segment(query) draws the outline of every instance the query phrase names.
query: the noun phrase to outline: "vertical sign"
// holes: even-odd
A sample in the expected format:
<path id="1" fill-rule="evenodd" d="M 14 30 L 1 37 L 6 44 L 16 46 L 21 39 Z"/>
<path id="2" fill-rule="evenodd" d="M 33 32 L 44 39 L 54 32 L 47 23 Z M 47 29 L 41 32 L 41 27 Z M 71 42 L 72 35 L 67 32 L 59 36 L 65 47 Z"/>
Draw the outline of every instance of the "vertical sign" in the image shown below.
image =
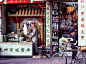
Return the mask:
<path id="1" fill-rule="evenodd" d="M 41 43 L 43 43 L 44 36 L 42 35 L 44 35 L 43 30 L 43 23 L 41 23 Z"/>
<path id="2" fill-rule="evenodd" d="M 46 2 L 46 46 L 50 46 L 50 2 Z"/>
<path id="3" fill-rule="evenodd" d="M 81 46 L 86 46 L 86 0 L 78 0 L 78 45 Z"/>

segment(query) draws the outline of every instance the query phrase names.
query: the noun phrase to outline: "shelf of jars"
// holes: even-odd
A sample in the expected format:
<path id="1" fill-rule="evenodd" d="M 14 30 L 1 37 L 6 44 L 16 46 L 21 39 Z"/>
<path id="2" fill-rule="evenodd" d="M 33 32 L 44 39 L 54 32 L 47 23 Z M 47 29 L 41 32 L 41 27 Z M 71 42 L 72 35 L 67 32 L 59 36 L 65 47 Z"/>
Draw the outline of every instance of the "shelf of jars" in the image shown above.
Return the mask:
<path id="1" fill-rule="evenodd" d="M 58 45 L 52 45 L 52 52 L 53 54 L 59 51 L 59 49 Z"/>
<path id="2" fill-rule="evenodd" d="M 59 52 L 59 36 L 58 38 L 59 34 L 59 3 L 57 2 L 53 2 L 52 5 L 52 54 L 57 53 L 55 52 Z"/>

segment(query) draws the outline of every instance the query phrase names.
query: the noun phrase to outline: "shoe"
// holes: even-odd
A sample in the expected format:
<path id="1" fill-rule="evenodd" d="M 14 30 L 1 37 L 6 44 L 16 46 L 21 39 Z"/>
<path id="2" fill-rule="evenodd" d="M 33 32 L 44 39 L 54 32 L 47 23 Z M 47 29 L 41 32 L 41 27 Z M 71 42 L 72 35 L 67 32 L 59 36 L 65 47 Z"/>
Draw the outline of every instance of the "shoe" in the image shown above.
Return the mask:
<path id="1" fill-rule="evenodd" d="M 38 52 L 36 52 L 35 55 L 38 55 Z"/>
<path id="2" fill-rule="evenodd" d="M 73 59 L 71 63 L 71 64 L 75 64 L 75 59 Z"/>

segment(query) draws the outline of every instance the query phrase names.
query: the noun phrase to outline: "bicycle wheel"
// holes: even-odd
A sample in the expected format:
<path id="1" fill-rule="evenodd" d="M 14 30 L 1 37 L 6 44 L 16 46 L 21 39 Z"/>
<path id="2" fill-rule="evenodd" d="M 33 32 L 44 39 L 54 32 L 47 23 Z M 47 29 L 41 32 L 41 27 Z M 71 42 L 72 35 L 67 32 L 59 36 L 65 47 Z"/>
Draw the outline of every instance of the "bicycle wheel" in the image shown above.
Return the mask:
<path id="1" fill-rule="evenodd" d="M 85 57 L 83 53 L 81 53 L 77 56 L 78 60 L 78 63 L 80 64 L 84 63 L 82 64 L 86 63 L 85 61 Z"/>
<path id="2" fill-rule="evenodd" d="M 82 64 L 86 64 L 86 60 L 82 62 L 80 63 Z"/>
<path id="3" fill-rule="evenodd" d="M 60 53 L 55 53 L 51 58 L 50 64 L 67 64 L 67 59 L 65 55 Z"/>

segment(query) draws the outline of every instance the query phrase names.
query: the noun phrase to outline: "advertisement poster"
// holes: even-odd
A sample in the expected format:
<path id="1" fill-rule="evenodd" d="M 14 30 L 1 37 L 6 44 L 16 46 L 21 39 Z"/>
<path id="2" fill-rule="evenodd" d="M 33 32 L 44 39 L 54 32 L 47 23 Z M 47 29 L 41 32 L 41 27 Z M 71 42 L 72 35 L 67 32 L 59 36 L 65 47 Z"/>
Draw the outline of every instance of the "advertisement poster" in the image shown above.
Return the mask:
<path id="1" fill-rule="evenodd" d="M 86 0 L 78 0 L 78 45 L 81 46 L 86 46 L 86 25 L 85 27 L 86 21 L 84 20 L 86 20 L 85 16 L 86 18 Z"/>

